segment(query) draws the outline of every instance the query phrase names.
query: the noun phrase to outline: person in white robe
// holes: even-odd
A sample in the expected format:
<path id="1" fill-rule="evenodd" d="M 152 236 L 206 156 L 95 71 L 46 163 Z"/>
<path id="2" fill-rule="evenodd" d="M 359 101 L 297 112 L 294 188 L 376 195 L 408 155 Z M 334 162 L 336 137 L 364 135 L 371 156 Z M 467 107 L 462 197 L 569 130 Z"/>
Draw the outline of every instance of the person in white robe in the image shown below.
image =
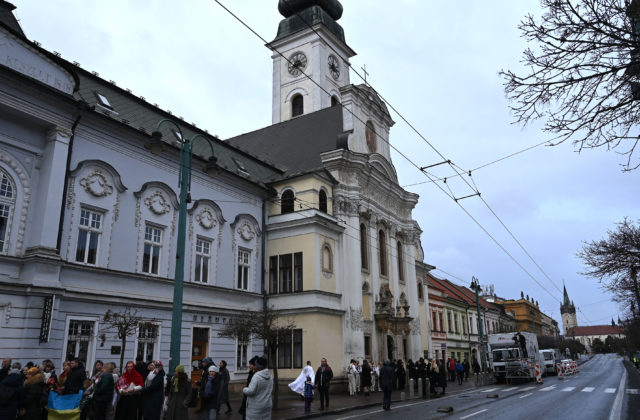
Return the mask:
<path id="1" fill-rule="evenodd" d="M 291 390 L 299 394 L 304 397 L 305 382 L 307 381 L 307 377 L 311 377 L 311 382 L 314 383 L 315 379 L 315 374 L 310 361 L 307 361 L 307 365 L 303 369 L 300 374 L 295 381 L 289 384 L 288 385 Z"/>

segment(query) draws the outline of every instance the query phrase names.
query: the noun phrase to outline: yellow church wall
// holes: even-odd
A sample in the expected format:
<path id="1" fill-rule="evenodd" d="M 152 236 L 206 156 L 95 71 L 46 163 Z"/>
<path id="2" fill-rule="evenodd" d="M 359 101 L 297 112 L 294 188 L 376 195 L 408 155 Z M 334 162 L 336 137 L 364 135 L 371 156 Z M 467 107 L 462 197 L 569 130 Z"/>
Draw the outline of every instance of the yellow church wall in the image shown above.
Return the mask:
<path id="1" fill-rule="evenodd" d="M 343 370 L 342 364 L 342 350 L 343 346 L 342 337 L 342 315 L 337 315 L 313 313 L 309 314 L 300 314 L 287 317 L 295 324 L 295 328 L 303 330 L 302 349 L 302 361 L 304 366 L 307 361 L 311 361 L 312 367 L 316 370 L 320 364 L 321 358 L 326 358 L 333 371 L 335 376 L 341 375 Z M 278 369 L 279 379 L 294 379 L 300 374 L 301 368 L 296 368 L 292 369 Z"/>
<path id="2" fill-rule="evenodd" d="M 329 184 L 314 176 L 307 176 L 288 180 L 284 183 L 273 186 L 280 195 L 284 189 L 292 188 L 300 201 L 296 201 L 294 211 L 299 211 L 306 210 L 310 208 L 319 208 L 318 197 L 318 193 L 323 187 L 327 194 L 327 212 L 332 215 L 332 186 Z M 275 215 L 282 214 L 279 200 L 274 200 L 269 207 L 269 215 Z"/>
<path id="3" fill-rule="evenodd" d="M 371 296 L 369 295 L 364 295 L 362 296 L 363 302 L 363 316 L 365 320 L 370 320 L 372 319 L 370 305 Z"/>

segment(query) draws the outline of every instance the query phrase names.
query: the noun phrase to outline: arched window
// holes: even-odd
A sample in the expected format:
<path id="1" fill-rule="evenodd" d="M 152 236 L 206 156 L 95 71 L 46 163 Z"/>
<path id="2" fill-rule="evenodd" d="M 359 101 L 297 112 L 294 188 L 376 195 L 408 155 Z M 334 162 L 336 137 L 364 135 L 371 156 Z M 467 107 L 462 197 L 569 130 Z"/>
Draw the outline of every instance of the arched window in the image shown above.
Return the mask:
<path id="1" fill-rule="evenodd" d="M 301 94 L 297 94 L 295 95 L 294 95 L 291 101 L 292 105 L 292 117 L 295 117 L 303 114 L 304 110 L 304 100 L 302 95 Z"/>
<path id="2" fill-rule="evenodd" d="M 337 96 L 333 95 L 332 97 L 331 95 L 331 105 L 332 107 L 340 104 L 340 102 Z"/>
<path id="3" fill-rule="evenodd" d="M 324 190 L 320 190 L 319 195 L 319 210 L 323 212 L 327 213 L 327 195 L 325 191 Z"/>
<path id="4" fill-rule="evenodd" d="M 322 270 L 329 273 L 333 272 L 333 262 L 332 253 L 330 247 L 326 243 L 323 247 L 322 252 Z"/>
<path id="5" fill-rule="evenodd" d="M 15 203 L 16 197 L 15 185 L 9 176 L 4 171 L 0 170 L 0 252 L 6 252 L 8 248 L 8 235 L 11 217 Z"/>
<path id="6" fill-rule="evenodd" d="M 282 193 L 281 200 L 281 213 L 283 214 L 290 213 L 294 212 L 294 201 L 295 199 L 294 194 L 292 190 L 286 190 L 286 191 Z"/>
<path id="7" fill-rule="evenodd" d="M 367 229 L 365 224 L 360 224 L 360 240 L 361 262 L 361 268 L 365 269 L 369 269 L 368 260 L 368 248 L 367 233 Z"/>
<path id="8" fill-rule="evenodd" d="M 379 260 L 380 268 L 380 274 L 384 276 L 388 276 L 387 261 L 386 237 L 385 233 L 381 228 L 379 231 L 379 250 L 380 262 Z"/>
<path id="9" fill-rule="evenodd" d="M 398 278 L 400 281 L 404 281 L 403 257 L 403 255 L 402 243 L 398 240 L 397 242 L 397 254 L 398 274 Z"/>

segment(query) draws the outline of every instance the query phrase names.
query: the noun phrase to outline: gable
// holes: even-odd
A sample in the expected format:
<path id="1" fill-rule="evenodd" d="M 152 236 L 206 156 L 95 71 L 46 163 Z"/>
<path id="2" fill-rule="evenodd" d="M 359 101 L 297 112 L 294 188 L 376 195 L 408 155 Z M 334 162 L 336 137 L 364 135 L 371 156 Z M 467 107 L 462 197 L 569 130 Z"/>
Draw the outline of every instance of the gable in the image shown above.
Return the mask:
<path id="1" fill-rule="evenodd" d="M 75 88 L 75 83 L 73 77 L 61 67 L 55 64 L 44 55 L 40 53 L 25 42 L 17 38 L 4 28 L 0 27 L 0 65 L 4 66 L 47 85 L 66 94 L 72 94 Z"/>

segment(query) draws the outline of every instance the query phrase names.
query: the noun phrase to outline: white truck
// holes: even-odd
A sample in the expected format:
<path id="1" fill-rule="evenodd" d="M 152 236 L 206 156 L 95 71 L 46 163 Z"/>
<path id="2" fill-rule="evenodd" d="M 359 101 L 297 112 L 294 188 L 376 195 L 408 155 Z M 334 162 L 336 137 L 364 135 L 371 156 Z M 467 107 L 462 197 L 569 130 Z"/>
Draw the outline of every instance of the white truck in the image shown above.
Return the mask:
<path id="1" fill-rule="evenodd" d="M 489 361 L 494 375 L 498 381 L 510 381 L 514 379 L 523 379 L 528 380 L 537 378 L 535 370 L 536 363 L 541 363 L 537 338 L 535 334 L 527 332 L 516 332 L 514 333 L 501 333 L 488 335 L 488 347 Z"/>
<path id="2" fill-rule="evenodd" d="M 561 359 L 559 350 L 555 349 L 544 349 L 539 351 L 541 364 L 542 366 L 543 374 L 548 375 L 555 375 L 557 372 L 556 365 Z"/>

